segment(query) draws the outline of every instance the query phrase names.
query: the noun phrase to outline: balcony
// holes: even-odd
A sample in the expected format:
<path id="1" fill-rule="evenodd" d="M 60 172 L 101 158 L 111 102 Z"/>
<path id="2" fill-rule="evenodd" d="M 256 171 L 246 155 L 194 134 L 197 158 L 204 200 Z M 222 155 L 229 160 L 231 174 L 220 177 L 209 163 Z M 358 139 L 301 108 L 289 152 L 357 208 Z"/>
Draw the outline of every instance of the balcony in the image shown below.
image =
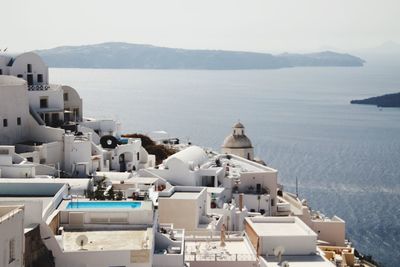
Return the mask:
<path id="1" fill-rule="evenodd" d="M 49 89 L 50 89 L 50 85 L 29 85 L 28 87 L 28 91 L 45 91 Z"/>

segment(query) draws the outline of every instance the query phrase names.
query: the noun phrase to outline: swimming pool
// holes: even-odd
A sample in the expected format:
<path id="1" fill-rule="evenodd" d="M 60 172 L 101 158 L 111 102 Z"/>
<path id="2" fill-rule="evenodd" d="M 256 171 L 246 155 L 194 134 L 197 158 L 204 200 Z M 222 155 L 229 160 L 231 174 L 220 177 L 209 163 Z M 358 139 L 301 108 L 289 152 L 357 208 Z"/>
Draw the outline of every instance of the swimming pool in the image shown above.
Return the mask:
<path id="1" fill-rule="evenodd" d="M 140 202 L 116 201 L 89 201 L 80 202 L 82 201 L 78 201 L 76 202 L 69 202 L 67 206 L 67 209 L 77 209 L 96 208 L 107 209 L 111 208 L 122 209 L 132 208 L 133 209 L 142 207 Z"/>

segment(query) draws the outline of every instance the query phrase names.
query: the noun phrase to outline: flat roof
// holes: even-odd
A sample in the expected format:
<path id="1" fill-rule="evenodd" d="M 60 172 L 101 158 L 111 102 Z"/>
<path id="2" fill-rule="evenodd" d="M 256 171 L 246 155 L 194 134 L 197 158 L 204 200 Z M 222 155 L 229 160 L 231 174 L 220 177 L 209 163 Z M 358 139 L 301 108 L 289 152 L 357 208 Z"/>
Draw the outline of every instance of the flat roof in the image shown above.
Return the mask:
<path id="1" fill-rule="evenodd" d="M 304 229 L 294 222 L 290 223 L 285 222 L 285 223 L 280 222 L 278 223 L 254 223 L 253 226 L 254 230 L 261 236 L 284 236 L 282 235 L 289 236 L 308 235 L 308 234 Z"/>
<path id="2" fill-rule="evenodd" d="M 253 218 L 248 218 L 244 219 L 252 226 L 252 228 L 256 231 L 259 236 L 305 236 L 316 235 L 312 230 L 299 219 L 295 217 L 281 217 L 283 218 L 275 217 L 269 217 L 259 218 L 255 217 Z"/>
<path id="3" fill-rule="evenodd" d="M 88 243 L 82 247 L 86 251 L 118 250 L 133 250 L 150 249 L 152 237 L 151 232 L 151 228 L 147 229 L 139 230 L 119 230 L 97 231 L 67 231 L 63 232 L 62 239 L 62 243 L 65 251 L 78 251 L 81 249 L 76 241 L 79 236 L 83 235 L 88 238 Z M 150 242 L 148 242 L 148 248 L 142 248 L 143 241 L 149 238 Z"/>
<path id="4" fill-rule="evenodd" d="M 175 192 L 168 198 L 175 199 L 197 199 L 199 195 L 199 192 Z"/>

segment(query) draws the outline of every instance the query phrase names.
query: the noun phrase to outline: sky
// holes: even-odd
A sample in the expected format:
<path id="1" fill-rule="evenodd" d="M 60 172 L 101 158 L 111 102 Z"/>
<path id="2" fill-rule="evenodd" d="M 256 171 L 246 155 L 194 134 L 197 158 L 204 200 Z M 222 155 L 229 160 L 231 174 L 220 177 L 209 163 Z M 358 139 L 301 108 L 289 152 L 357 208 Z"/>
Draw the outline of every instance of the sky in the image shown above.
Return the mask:
<path id="1" fill-rule="evenodd" d="M 216 49 L 267 52 L 301 52 L 331 49 L 335 50 L 354 50 L 378 46 L 387 41 L 400 42 L 400 0 L 223 0 L 64 0 L 0 0 L 0 19 L 2 23 L 0 34 L 0 49 L 8 46 L 8 51 L 21 52 L 67 45 L 82 45 L 114 41 L 193 49 Z"/>

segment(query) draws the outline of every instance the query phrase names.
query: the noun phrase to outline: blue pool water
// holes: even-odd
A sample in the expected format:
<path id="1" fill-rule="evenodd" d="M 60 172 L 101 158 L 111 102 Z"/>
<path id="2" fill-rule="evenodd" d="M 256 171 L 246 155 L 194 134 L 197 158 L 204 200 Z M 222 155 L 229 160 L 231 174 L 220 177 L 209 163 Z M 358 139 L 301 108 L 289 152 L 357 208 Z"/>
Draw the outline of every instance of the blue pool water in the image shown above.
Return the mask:
<path id="1" fill-rule="evenodd" d="M 117 202 L 105 201 L 103 202 L 70 202 L 67 207 L 67 209 L 76 209 L 95 208 L 134 208 L 140 208 L 142 203 L 138 202 Z"/>

